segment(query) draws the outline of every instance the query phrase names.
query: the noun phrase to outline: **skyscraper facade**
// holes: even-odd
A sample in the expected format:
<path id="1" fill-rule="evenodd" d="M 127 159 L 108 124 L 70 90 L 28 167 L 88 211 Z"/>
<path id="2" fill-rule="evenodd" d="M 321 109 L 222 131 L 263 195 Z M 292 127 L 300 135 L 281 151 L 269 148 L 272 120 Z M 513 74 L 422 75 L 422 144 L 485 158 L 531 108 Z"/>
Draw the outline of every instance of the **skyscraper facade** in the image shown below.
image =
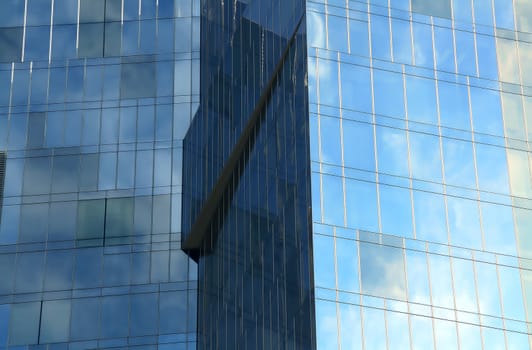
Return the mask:
<path id="1" fill-rule="evenodd" d="M 335 1 L 307 1 L 308 43 L 308 80 L 312 182 L 312 208 L 317 348 L 323 349 L 530 349 L 532 328 L 532 240 L 530 126 L 532 115 L 532 38 L 530 22 L 532 5 L 529 1 L 407 0 Z"/>
<path id="2" fill-rule="evenodd" d="M 196 264 L 180 249 L 182 140 L 199 101 L 199 1 L 172 0 L 5 0 L 0 4 L 0 349 L 86 349 L 121 348 L 144 349 L 194 349 L 196 338 Z"/>
<path id="3" fill-rule="evenodd" d="M 531 31 L 532 5 L 526 0 L 427 0 L 309 1 L 302 2 L 250 1 L 206 1 L 202 3 L 201 78 L 201 105 L 184 143 L 184 249 L 199 262 L 198 343 L 200 348 L 433 349 L 531 349 L 532 249 L 530 126 L 532 109 L 532 36 Z"/>

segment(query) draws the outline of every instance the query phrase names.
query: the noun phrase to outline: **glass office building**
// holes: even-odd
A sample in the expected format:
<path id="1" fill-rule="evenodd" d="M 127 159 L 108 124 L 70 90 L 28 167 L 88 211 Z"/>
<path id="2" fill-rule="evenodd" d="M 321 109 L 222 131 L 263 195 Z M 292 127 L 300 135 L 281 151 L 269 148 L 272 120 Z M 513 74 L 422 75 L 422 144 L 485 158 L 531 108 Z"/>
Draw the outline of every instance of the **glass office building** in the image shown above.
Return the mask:
<path id="1" fill-rule="evenodd" d="M 0 5 L 0 240 L 0 349 L 86 349 L 121 348 L 144 349 L 195 349 L 196 335 L 197 266 L 180 248 L 182 140 L 199 101 L 199 1 L 164 0 L 1 0 Z"/>
<path id="2" fill-rule="evenodd" d="M 312 207 L 317 349 L 530 349 L 532 345 L 532 168 L 530 152 L 532 107 L 532 2 L 524 0 L 428 0 L 308 1 L 306 5 L 308 36 L 308 78 L 312 188 Z"/>

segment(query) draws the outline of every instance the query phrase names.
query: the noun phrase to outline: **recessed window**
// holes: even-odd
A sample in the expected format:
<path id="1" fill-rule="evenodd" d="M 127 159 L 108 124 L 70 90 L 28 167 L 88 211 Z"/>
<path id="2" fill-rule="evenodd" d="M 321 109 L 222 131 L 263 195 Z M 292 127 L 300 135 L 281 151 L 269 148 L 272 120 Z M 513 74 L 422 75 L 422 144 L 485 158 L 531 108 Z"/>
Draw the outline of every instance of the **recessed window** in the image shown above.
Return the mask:
<path id="1" fill-rule="evenodd" d="M 145 98 L 154 97 L 156 93 L 156 71 L 155 58 L 151 56 L 146 56 L 142 57 L 123 59 L 122 64 L 120 93 L 121 91 L 121 98 Z"/>

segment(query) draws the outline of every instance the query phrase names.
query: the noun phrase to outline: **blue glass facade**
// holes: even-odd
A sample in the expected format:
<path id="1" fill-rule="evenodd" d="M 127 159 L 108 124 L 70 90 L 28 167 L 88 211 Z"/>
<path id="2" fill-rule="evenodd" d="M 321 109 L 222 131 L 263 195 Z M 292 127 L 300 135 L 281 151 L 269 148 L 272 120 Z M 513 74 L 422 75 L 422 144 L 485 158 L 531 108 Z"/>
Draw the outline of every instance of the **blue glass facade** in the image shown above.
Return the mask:
<path id="1" fill-rule="evenodd" d="M 199 101 L 199 1 L 173 0 L 5 0 L 0 3 L 0 182 L 1 217 L 0 226 L 0 349 L 78 349 L 99 348 L 192 349 L 196 347 L 197 266 L 181 249 L 182 141 Z"/>
<path id="2" fill-rule="evenodd" d="M 530 125 L 532 114 L 531 45 L 532 35 L 529 20 L 532 16 L 530 1 L 426 0 L 309 1 L 307 5 L 309 104 L 312 181 L 312 207 L 317 348 L 327 349 L 530 349 L 532 329 L 531 190 Z"/>

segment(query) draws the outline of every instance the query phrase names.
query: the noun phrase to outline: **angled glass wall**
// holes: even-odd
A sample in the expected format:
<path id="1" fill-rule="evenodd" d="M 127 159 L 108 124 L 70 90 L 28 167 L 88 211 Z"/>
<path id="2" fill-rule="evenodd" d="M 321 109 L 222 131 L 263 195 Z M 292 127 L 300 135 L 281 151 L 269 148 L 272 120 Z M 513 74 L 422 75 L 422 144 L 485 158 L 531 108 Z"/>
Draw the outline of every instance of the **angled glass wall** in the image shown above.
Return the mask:
<path id="1" fill-rule="evenodd" d="M 0 349 L 41 348 L 83 349 L 94 348 L 192 349 L 196 347 L 197 266 L 181 249 L 182 141 L 199 102 L 199 1 L 174 0 L 6 0 L 0 2 L 0 160 L 1 208 L 0 235 Z"/>
<path id="2" fill-rule="evenodd" d="M 532 228 L 532 194 L 530 149 L 532 117 L 532 33 L 529 21 L 532 9 L 528 1 L 447 0 L 443 1 L 414 0 L 328 1 L 307 0 L 308 63 L 313 237 L 317 349 L 532 349 L 532 249 L 530 232 Z"/>

